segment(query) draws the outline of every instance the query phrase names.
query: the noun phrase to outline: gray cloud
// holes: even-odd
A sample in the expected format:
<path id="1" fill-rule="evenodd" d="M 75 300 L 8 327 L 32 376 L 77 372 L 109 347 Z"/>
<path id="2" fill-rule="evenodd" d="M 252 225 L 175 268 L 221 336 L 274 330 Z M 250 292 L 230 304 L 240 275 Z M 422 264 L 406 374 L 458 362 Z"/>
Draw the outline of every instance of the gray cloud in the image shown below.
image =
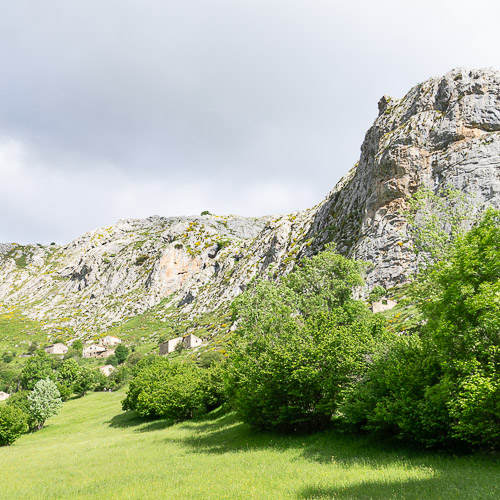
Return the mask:
<path id="1" fill-rule="evenodd" d="M 465 1 L 380 2 L 319 0 L 289 2 L 282 0 L 186 0 L 182 2 L 143 0 L 45 0 L 18 0 L 3 5 L 0 20 L 0 209 L 3 215 L 0 241 L 66 241 L 93 227 L 110 224 L 120 218 L 197 213 L 201 210 L 252 215 L 291 211 L 316 204 L 357 159 L 364 133 L 376 116 L 376 103 L 383 93 L 401 96 L 414 84 L 457 66 L 499 66 L 497 21 L 500 7 L 492 0 L 474 9 Z"/>

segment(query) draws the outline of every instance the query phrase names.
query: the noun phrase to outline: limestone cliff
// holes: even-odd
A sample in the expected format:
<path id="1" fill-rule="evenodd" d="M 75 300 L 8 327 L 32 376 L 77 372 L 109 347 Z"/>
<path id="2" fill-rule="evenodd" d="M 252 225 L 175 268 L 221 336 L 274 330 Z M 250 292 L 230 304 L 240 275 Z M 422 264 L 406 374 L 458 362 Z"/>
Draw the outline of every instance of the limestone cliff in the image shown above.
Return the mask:
<path id="1" fill-rule="evenodd" d="M 105 331 L 111 326 L 161 303 L 167 317 L 173 309 L 185 316 L 216 310 L 241 292 L 252 277 L 270 272 L 276 275 L 289 271 L 299 257 L 320 251 L 327 242 L 334 241 L 342 253 L 374 263 L 367 277 L 368 287 L 378 283 L 388 287 L 405 280 L 415 266 L 405 220 L 401 214 L 406 199 L 422 185 L 437 192 L 442 186 L 451 185 L 472 196 L 477 204 L 500 205 L 500 73 L 493 70 L 472 71 L 458 68 L 439 78 L 433 78 L 413 88 L 401 100 L 384 96 L 379 103 L 379 116 L 367 133 L 361 149 L 360 160 L 318 206 L 285 216 L 247 218 L 234 216 L 154 217 L 143 220 L 123 220 L 112 226 L 87 233 L 66 246 L 51 246 L 3 244 L 0 249 L 0 307 L 18 307 L 31 317 L 43 321 L 49 332 L 68 329 L 79 335 Z"/>

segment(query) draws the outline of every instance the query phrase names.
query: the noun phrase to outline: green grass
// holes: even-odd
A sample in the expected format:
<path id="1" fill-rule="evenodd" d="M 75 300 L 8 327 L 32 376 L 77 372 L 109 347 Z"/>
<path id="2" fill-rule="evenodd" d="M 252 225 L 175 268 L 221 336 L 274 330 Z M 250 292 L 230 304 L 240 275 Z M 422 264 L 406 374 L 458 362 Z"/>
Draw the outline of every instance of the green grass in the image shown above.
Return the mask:
<path id="1" fill-rule="evenodd" d="M 133 499 L 250 499 L 318 499 L 323 498 L 380 499 L 495 499 L 500 498 L 500 465 L 498 457 L 493 455 L 456 456 L 388 448 L 362 437 L 345 436 L 329 431 L 309 436 L 290 437 L 255 433 L 235 419 L 233 414 L 219 410 L 201 420 L 173 425 L 163 421 L 144 421 L 131 412 L 123 413 L 119 406 L 124 393 L 96 393 L 65 403 L 61 414 L 48 421 L 46 428 L 34 434 L 22 436 L 13 446 L 0 449 L 0 468 L 3 480 L 0 495 L 2 499 L 86 498 Z"/>

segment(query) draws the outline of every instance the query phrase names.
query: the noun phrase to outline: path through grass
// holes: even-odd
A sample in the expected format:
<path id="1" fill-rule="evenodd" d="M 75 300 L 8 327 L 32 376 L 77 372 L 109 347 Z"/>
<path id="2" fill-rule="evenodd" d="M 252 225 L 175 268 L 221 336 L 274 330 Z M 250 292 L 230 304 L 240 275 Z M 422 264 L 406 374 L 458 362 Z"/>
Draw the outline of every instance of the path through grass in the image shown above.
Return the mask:
<path id="1" fill-rule="evenodd" d="M 14 446 L 0 448 L 0 467 L 2 479 L 0 499 L 88 498 L 125 499 L 321 499 L 333 498 L 348 499 L 500 499 L 500 461 L 498 456 L 480 455 L 457 457 L 444 454 L 391 450 L 362 438 L 338 435 L 331 431 L 304 437 L 290 437 L 254 433 L 246 426 L 236 421 L 233 415 L 219 410 L 199 421 L 171 425 L 163 421 L 145 421 L 130 413 L 123 413 L 119 405 L 124 393 L 96 393 L 65 403 L 62 413 L 49 421 L 47 427 L 35 434 L 23 436 Z"/>

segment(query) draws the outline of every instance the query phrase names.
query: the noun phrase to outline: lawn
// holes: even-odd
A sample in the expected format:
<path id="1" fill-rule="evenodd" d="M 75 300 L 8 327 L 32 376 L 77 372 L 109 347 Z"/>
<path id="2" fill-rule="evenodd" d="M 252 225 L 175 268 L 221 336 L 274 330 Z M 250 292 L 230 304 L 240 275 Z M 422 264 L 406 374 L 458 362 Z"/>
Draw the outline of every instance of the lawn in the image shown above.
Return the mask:
<path id="1" fill-rule="evenodd" d="M 12 446 L 0 448 L 0 469 L 2 473 L 1 499 L 85 498 L 190 499 L 318 499 L 322 498 L 361 499 L 496 499 L 500 498 L 500 456 L 485 454 L 465 456 L 454 456 L 442 453 L 427 453 L 374 443 L 367 438 L 342 435 L 329 431 L 309 436 L 289 437 L 255 433 L 235 419 L 233 414 L 219 410 L 198 421 L 171 425 L 164 421 L 144 421 L 131 412 L 122 413 L 120 403 L 124 393 L 96 393 L 65 403 L 61 414 L 48 421 L 46 428 L 32 435 L 25 435 Z"/>

